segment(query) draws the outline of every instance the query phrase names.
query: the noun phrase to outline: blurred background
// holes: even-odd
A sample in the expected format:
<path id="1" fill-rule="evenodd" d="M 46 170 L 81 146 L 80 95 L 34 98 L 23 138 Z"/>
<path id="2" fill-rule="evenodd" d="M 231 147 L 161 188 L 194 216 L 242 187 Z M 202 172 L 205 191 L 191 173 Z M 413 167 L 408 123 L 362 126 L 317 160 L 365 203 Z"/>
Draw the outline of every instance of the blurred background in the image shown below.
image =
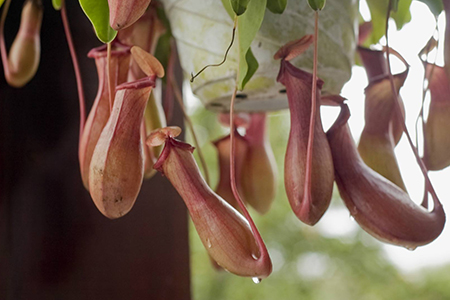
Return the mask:
<path id="1" fill-rule="evenodd" d="M 315 227 L 306 226 L 298 220 L 290 208 L 285 192 L 283 175 L 285 150 L 289 133 L 289 111 L 280 111 L 269 114 L 269 137 L 277 162 L 279 178 L 277 197 L 270 211 L 264 217 L 249 209 L 268 247 L 274 266 L 273 274 L 257 285 L 249 278 L 243 278 L 214 270 L 194 228 L 190 225 L 191 268 L 193 296 L 196 300 L 217 299 L 301 299 L 333 300 L 418 299 L 450 299 L 450 250 L 450 231 L 447 225 L 440 237 L 430 244 L 411 251 L 400 247 L 383 244 L 364 232 L 350 216 L 335 187 L 331 207 Z M 412 1 L 411 10 L 412 20 L 398 32 L 392 20 L 389 25 L 390 45 L 404 56 L 411 66 L 409 75 L 401 91 L 406 107 L 406 123 L 414 140 L 416 135 L 415 122 L 421 105 L 424 70 L 418 54 L 435 32 L 436 23 L 435 18 L 426 5 L 418 1 Z M 185 84 L 184 89 L 188 104 L 212 177 L 212 182 L 217 182 L 217 153 L 211 142 L 229 132 L 217 122 L 216 115 L 204 109 L 200 102 L 190 92 L 189 84 Z M 352 71 L 352 78 L 344 87 L 342 95 L 347 98 L 352 115 L 349 122 L 355 141 L 359 139 L 364 123 L 364 88 L 368 85 L 363 67 L 355 66 Z M 411 197 L 416 203 L 420 203 L 423 195 L 423 177 L 417 165 L 404 136 L 395 150 L 404 180 Z M 448 186 L 450 171 L 448 167 L 442 171 L 429 173 L 444 207 L 449 207 L 450 201 Z M 338 113 L 338 109 L 322 108 L 322 119 L 325 130 L 331 125 Z M 370 15 L 366 2 L 362 0 L 360 5 L 361 16 L 366 20 L 370 20 Z M 435 58 L 439 66 L 443 64 L 442 46 L 439 51 L 430 53 L 430 57 Z M 404 67 L 400 61 L 393 59 L 393 73 L 400 72 Z M 443 13 L 438 17 L 439 28 L 445 28 L 445 17 Z M 439 41 L 443 44 L 443 29 Z M 188 142 L 193 140 L 187 132 Z M 379 43 L 385 44 L 384 37 Z"/>

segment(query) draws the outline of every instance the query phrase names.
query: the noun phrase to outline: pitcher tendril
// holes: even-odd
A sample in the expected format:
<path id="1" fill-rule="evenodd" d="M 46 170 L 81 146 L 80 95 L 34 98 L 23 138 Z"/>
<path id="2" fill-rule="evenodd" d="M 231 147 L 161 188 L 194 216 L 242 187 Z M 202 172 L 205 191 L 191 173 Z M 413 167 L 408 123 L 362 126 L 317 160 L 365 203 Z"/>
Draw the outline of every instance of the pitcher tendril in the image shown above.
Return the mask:
<path id="1" fill-rule="evenodd" d="M 312 82 L 311 105 L 311 110 L 309 131 L 309 135 L 307 147 L 307 156 L 306 160 L 310 163 L 306 163 L 305 192 L 305 198 L 310 197 L 311 193 L 312 185 L 312 167 L 314 140 L 315 127 L 317 104 L 317 72 L 318 50 L 318 24 L 319 14 L 317 9 L 314 14 L 315 16 L 315 20 L 314 37 L 313 41 L 314 45 L 313 60 L 313 78 Z"/>
<path id="2" fill-rule="evenodd" d="M 219 63 L 215 64 L 210 64 L 205 66 L 199 71 L 198 71 L 194 76 L 192 72 L 190 82 L 194 82 L 195 78 L 197 77 L 204 71 L 208 68 L 211 67 L 218 67 L 225 63 L 229 52 L 233 44 L 234 44 L 235 36 L 237 21 L 237 16 L 235 16 L 234 21 L 234 25 L 233 25 L 231 41 L 228 47 L 225 52 L 223 60 Z"/>
<path id="3" fill-rule="evenodd" d="M 85 99 L 82 78 L 80 70 L 76 52 L 73 42 L 72 35 L 71 35 L 69 23 L 66 11 L 66 6 L 64 0 L 63 0 L 61 7 L 61 16 L 68 45 L 70 52 L 75 73 L 76 78 L 78 95 L 79 99 L 80 115 L 80 123 L 79 138 L 80 140 L 83 133 L 86 119 Z"/>
<path id="4" fill-rule="evenodd" d="M 265 262 L 270 261 L 270 257 L 267 250 L 266 246 L 258 230 L 245 205 L 239 193 L 237 186 L 235 164 L 235 134 L 234 113 L 234 105 L 237 92 L 238 88 L 236 84 L 233 92 L 230 104 L 230 137 L 231 141 L 230 146 L 230 175 L 231 185 L 232 191 L 237 202 L 241 210 L 243 215 L 248 221 L 256 242 L 260 252 L 260 256 L 256 259 L 260 264 L 264 264 Z M 271 272 L 272 266 L 270 262 L 270 265 L 270 274 Z"/>
<path id="5" fill-rule="evenodd" d="M 110 67 L 111 61 L 111 42 L 107 43 L 107 59 L 106 63 L 107 71 L 107 84 L 109 92 L 109 102 L 110 112 L 111 112 L 113 105 L 113 95 L 115 94 L 112 86 L 111 79 L 112 81 L 110 69 L 112 68 Z"/>
<path id="6" fill-rule="evenodd" d="M 437 195 L 432 184 L 430 179 L 428 176 L 428 171 L 419 154 L 417 149 L 414 144 L 407 128 L 404 117 L 400 114 L 401 121 L 403 130 L 407 138 L 409 144 L 413 152 L 422 173 L 423 173 L 426 186 L 426 190 L 433 196 L 433 199 L 437 199 Z M 396 99 L 396 103 L 395 107 L 396 111 L 400 113 L 401 109 L 398 100 L 398 96 L 395 89 L 394 79 L 391 71 L 390 56 L 389 39 L 388 37 L 389 21 L 392 4 L 392 0 L 390 0 L 389 3 L 386 19 L 386 26 L 385 30 L 386 46 L 387 64 L 388 74 L 390 81 L 391 89 Z"/>
<path id="7" fill-rule="evenodd" d="M 194 127 L 192 123 L 190 118 L 187 113 L 184 106 L 183 101 L 182 95 L 180 93 L 178 85 L 174 77 L 172 76 L 171 76 L 168 83 L 172 86 L 174 92 L 175 98 L 177 101 L 182 111 L 184 119 L 185 119 L 193 138 L 195 146 L 198 152 L 199 159 L 203 169 L 204 170 L 205 180 L 208 185 L 210 185 L 210 181 L 209 174 L 206 162 L 195 132 Z"/>
<path id="8" fill-rule="evenodd" d="M 419 120 L 421 120 L 422 130 L 424 136 L 425 125 L 424 110 L 425 99 L 426 95 L 429 90 L 429 84 L 433 75 L 435 67 L 435 63 L 434 62 L 429 73 L 428 73 L 425 65 L 422 90 L 421 108 L 415 122 L 416 145 L 417 149 L 419 147 L 418 134 L 418 130 Z M 424 48 L 419 54 L 419 58 L 423 61 L 428 63 L 429 53 L 433 48 L 432 42 L 430 44 L 431 38 Z M 439 30 L 438 25 L 436 20 L 436 26 L 435 31 L 438 38 L 439 38 Z M 424 49 L 426 56 L 424 60 L 420 57 Z M 439 51 L 437 50 L 433 61 L 436 62 Z M 436 43 L 436 51 L 439 47 L 439 41 L 437 38 Z M 424 81 L 427 80 L 427 83 Z"/>

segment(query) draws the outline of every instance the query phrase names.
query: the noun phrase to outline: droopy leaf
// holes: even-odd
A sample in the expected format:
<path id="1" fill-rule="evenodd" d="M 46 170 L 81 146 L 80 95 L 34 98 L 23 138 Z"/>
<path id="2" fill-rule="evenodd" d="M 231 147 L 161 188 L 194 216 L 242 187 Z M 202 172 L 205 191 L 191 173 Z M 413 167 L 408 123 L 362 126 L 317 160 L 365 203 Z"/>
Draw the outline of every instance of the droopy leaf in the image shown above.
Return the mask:
<path id="1" fill-rule="evenodd" d="M 402 1 L 398 1 L 398 6 L 397 4 L 396 10 L 393 9 L 391 16 L 394 20 L 399 31 L 402 28 L 404 24 L 408 23 L 411 19 L 410 8 L 412 0 L 400 0 Z"/>
<path id="2" fill-rule="evenodd" d="M 233 10 L 236 14 L 237 16 L 241 15 L 245 12 L 250 1 L 251 0 L 230 0 Z"/>
<path id="3" fill-rule="evenodd" d="M 52 4 L 55 10 L 60 10 L 62 5 L 62 0 L 52 0 Z M 1 7 L 1 3 L 4 1 L 2 0 L 0 0 L 0 5 Z"/>
<path id="4" fill-rule="evenodd" d="M 389 5 L 389 0 L 367 0 L 371 15 L 373 30 L 370 39 L 370 43 L 373 44 L 377 43 L 382 36 L 384 35 L 386 26 L 385 26 L 388 7 Z M 392 12 L 391 16 L 396 23 L 397 29 L 401 29 L 404 24 L 408 23 L 411 19 L 411 15 L 409 10 L 412 0 L 399 0 L 398 3 L 397 10 Z M 394 3 L 393 8 L 396 7 Z"/>
<path id="5" fill-rule="evenodd" d="M 238 87 L 241 91 L 245 85 L 257 69 L 258 65 L 252 53 L 248 55 L 251 44 L 256 35 L 259 30 L 263 20 L 266 6 L 266 0 L 259 1 L 254 1 L 250 2 L 245 13 L 238 17 L 238 25 L 239 55 Z"/>
<path id="6" fill-rule="evenodd" d="M 424 3 L 429 7 L 429 8 L 432 13 L 436 16 L 438 16 L 443 10 L 444 9 L 442 0 L 417 0 Z"/>
<path id="7" fill-rule="evenodd" d="M 109 8 L 107 0 L 79 0 L 81 6 L 84 12 L 89 19 L 93 25 L 97 36 L 102 43 L 107 43 L 112 41 L 118 33 L 109 25 Z"/>
<path id="8" fill-rule="evenodd" d="M 398 10 L 399 0 L 392 0 L 391 5 L 391 9 L 394 13 L 395 12 Z"/>
<path id="9" fill-rule="evenodd" d="M 287 4 L 287 0 L 267 0 L 267 7 L 272 13 L 281 14 L 283 13 L 285 9 Z"/>
<path id="10" fill-rule="evenodd" d="M 251 48 L 249 48 L 246 54 L 245 58 L 247 66 L 248 66 L 246 75 L 242 82 L 242 87 L 244 87 L 248 81 L 249 81 L 256 71 L 258 69 L 259 65 L 257 61 L 252 52 Z"/>
<path id="11" fill-rule="evenodd" d="M 262 2 L 254 1 L 250 2 L 245 13 L 239 16 L 237 22 L 237 27 L 239 46 L 239 58 L 238 83 L 238 87 L 241 91 L 256 71 L 259 65 L 250 48 L 251 43 L 255 37 L 261 26 L 264 16 L 266 4 L 268 6 L 267 1 L 273 1 L 285 2 L 288 0 L 262 0 Z M 228 0 L 222 0 L 222 4 L 232 19 L 235 17 L 235 12 L 230 1 Z"/>

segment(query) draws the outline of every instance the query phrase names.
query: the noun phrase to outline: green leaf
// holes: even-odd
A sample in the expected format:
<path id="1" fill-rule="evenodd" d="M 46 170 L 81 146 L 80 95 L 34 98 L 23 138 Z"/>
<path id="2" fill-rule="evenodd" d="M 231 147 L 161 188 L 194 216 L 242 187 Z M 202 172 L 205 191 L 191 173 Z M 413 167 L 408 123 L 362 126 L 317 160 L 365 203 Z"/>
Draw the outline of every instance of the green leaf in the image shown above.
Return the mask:
<path id="1" fill-rule="evenodd" d="M 438 16 L 443 10 L 444 9 L 442 0 L 417 0 L 424 3 L 429 7 L 429 8 L 432 13 L 436 16 Z"/>
<path id="2" fill-rule="evenodd" d="M 251 1 L 249 4 L 245 13 L 238 17 L 237 26 L 239 46 L 239 59 L 238 84 L 238 89 L 243 90 L 246 84 L 256 70 L 253 65 L 249 66 L 247 59 L 252 63 L 252 62 L 256 61 L 252 53 L 248 54 L 252 42 L 260 28 L 264 17 L 267 0 L 261 0 L 259 1 Z"/>
<path id="3" fill-rule="evenodd" d="M 247 66 L 248 66 L 247 73 L 244 78 L 242 82 L 242 86 L 243 88 L 246 84 L 251 78 L 257 70 L 259 66 L 258 62 L 254 56 L 252 52 L 251 48 L 249 48 L 245 57 Z"/>
<path id="4" fill-rule="evenodd" d="M 311 8 L 315 11 L 321 10 L 325 7 L 326 1 L 327 0 L 308 0 L 308 3 Z"/>
<path id="5" fill-rule="evenodd" d="M 397 12 L 399 3 L 399 0 L 392 0 L 391 5 L 391 11 L 396 12 Z"/>
<path id="6" fill-rule="evenodd" d="M 391 16 L 394 20 L 396 24 L 398 30 L 399 30 L 407 23 L 411 21 L 410 7 L 412 0 L 403 0 L 398 2 L 397 10 L 391 13 Z"/>
<path id="7" fill-rule="evenodd" d="M 5 0 L 0 0 L 0 8 L 2 6 Z"/>
<path id="8" fill-rule="evenodd" d="M 232 7 L 237 16 L 241 15 L 245 12 L 250 1 L 251 0 L 230 0 L 231 4 Z"/>
<path id="9" fill-rule="evenodd" d="M 267 7 L 272 13 L 281 14 L 283 13 L 285 9 L 287 4 L 287 0 L 267 0 Z"/>
<path id="10" fill-rule="evenodd" d="M 52 0 L 52 4 L 55 10 L 60 10 L 62 5 L 62 0 Z M 1 7 L 1 3 L 0 5 Z"/>
<path id="11" fill-rule="evenodd" d="M 109 8 L 107 0 L 79 0 L 81 6 L 84 12 L 89 19 L 93 25 L 97 36 L 102 43 L 108 43 L 112 41 L 118 33 L 109 25 Z"/>
<path id="12" fill-rule="evenodd" d="M 370 10 L 373 30 L 371 36 L 369 40 L 371 44 L 376 44 L 385 33 L 385 29 L 387 12 L 389 4 L 389 0 L 366 0 Z M 397 29 L 401 29 L 404 24 L 408 23 L 411 19 L 411 15 L 409 10 L 412 0 L 399 0 L 396 12 L 391 13 L 391 17 L 393 18 L 396 23 Z"/>

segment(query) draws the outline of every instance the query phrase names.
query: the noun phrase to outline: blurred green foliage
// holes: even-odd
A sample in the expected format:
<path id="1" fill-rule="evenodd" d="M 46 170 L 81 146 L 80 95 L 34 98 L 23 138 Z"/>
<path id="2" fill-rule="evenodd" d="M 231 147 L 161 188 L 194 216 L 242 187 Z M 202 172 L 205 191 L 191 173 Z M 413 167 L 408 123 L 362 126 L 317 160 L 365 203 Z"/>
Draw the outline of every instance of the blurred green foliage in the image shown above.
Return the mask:
<path id="1" fill-rule="evenodd" d="M 289 206 L 284 189 L 283 171 L 284 165 L 284 154 L 289 133 L 289 115 L 287 111 L 270 113 L 269 122 L 269 136 L 276 157 L 279 175 L 278 195 L 269 213 L 260 217 L 254 210 L 250 211 L 265 241 L 272 258 L 274 269 L 272 275 L 257 285 L 251 279 L 236 276 L 223 271 L 218 273 L 212 266 L 205 250 L 192 224 L 190 225 L 191 263 L 193 300 L 249 300 L 253 299 L 264 300 L 288 300 L 292 299 L 323 300 L 431 300 L 439 300 L 450 299 L 450 267 L 445 267 L 439 270 L 430 270 L 411 276 L 403 275 L 385 258 L 379 242 L 358 228 L 350 237 L 325 237 L 316 226 L 310 227 L 301 223 L 295 216 Z M 213 189 L 218 179 L 216 151 L 211 141 L 227 134 L 227 130 L 218 123 L 216 114 L 206 110 L 198 103 L 192 115 L 209 168 Z M 336 189 L 330 210 L 345 210 Z M 192 141 L 189 132 L 186 140 Z"/>

